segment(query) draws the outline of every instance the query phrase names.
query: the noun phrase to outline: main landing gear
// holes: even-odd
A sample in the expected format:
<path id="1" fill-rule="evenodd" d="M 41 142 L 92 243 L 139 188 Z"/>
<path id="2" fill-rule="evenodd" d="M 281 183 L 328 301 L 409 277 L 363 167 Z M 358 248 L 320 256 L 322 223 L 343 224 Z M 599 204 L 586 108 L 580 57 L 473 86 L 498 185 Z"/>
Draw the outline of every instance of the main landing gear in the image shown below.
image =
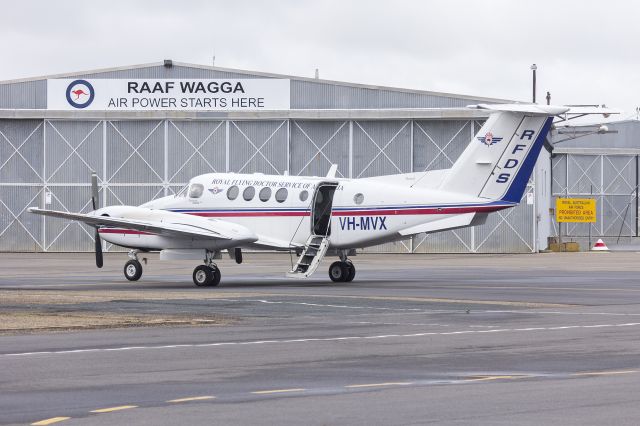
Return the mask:
<path id="1" fill-rule="evenodd" d="M 343 251 L 340 254 L 340 261 L 337 261 L 331 264 L 329 268 L 329 275 L 330 279 L 334 282 L 352 282 L 356 274 L 356 269 L 352 262 L 348 260 L 346 255 Z"/>
<path id="2" fill-rule="evenodd" d="M 220 270 L 213 261 L 215 253 L 207 250 L 206 253 L 205 264 L 197 266 L 194 270 L 193 275 L 193 280 L 196 286 L 216 286 L 220 283 L 221 275 Z"/>

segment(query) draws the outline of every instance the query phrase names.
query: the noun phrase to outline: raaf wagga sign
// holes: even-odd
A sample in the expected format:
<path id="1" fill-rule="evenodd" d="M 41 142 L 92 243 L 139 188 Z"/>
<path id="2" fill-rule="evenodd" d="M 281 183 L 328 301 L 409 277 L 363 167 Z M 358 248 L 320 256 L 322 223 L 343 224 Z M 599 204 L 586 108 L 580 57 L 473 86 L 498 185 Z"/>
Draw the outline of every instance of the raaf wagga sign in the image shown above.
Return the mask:
<path id="1" fill-rule="evenodd" d="M 122 111 L 171 110 L 205 111 L 218 110 L 281 110 L 290 108 L 290 80 L 286 79 L 109 79 L 88 78 L 84 79 L 47 79 L 47 110 L 107 110 Z"/>

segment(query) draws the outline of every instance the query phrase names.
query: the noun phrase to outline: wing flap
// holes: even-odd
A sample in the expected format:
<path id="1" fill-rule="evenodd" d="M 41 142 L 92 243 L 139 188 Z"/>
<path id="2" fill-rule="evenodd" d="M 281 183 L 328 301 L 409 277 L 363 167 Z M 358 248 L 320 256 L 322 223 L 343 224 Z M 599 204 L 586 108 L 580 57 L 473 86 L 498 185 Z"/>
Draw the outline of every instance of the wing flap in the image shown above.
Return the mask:
<path id="1" fill-rule="evenodd" d="M 269 248 L 279 250 L 288 250 L 297 248 L 305 246 L 303 245 L 295 244 L 295 243 L 288 241 L 265 236 L 263 235 L 258 235 L 258 240 L 252 243 L 252 246 L 259 248 Z"/>

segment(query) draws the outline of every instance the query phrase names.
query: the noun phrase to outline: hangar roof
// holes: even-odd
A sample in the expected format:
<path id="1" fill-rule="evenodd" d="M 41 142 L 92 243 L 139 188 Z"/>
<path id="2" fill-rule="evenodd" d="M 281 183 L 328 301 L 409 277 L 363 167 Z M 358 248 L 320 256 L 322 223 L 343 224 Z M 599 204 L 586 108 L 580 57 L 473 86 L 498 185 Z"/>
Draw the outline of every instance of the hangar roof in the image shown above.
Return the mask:
<path id="1" fill-rule="evenodd" d="M 564 154 L 562 153 L 593 155 L 611 154 L 628 155 L 640 155 L 640 120 L 622 120 L 620 121 L 613 121 L 605 123 L 609 130 L 609 133 L 599 134 L 598 131 L 599 125 L 595 124 L 566 127 L 560 127 L 552 133 L 551 141 L 554 146 L 554 153 Z"/>
<path id="2" fill-rule="evenodd" d="M 467 95 L 393 87 L 387 86 L 373 85 L 299 76 L 229 68 L 178 62 L 172 62 L 172 67 L 168 68 L 161 62 L 150 63 L 73 72 L 1 81 L 0 84 L 8 84 L 26 82 L 50 79 L 89 76 L 102 78 L 133 77 L 130 73 L 141 74 L 138 78 L 164 78 L 164 76 L 150 75 L 149 70 L 153 75 L 153 70 L 160 68 L 165 70 L 175 68 L 184 70 L 188 69 L 209 71 L 220 74 L 221 78 L 227 77 L 234 78 L 253 78 L 257 77 L 266 78 L 284 78 L 292 80 L 315 83 L 319 83 L 375 90 L 389 90 L 395 92 L 425 94 L 435 96 L 451 97 L 459 99 L 465 99 L 477 101 L 500 102 L 514 102 L 513 100 Z M 200 74 L 192 76 L 184 76 L 184 78 L 200 78 Z"/>
<path id="3" fill-rule="evenodd" d="M 450 108 L 463 107 L 470 103 L 478 102 L 493 103 L 514 102 L 510 100 L 475 96 L 380 86 L 253 71 L 185 63 L 173 62 L 171 67 L 165 66 L 164 62 L 159 62 L 119 67 L 75 72 L 4 81 L 0 81 L 0 109 L 46 109 L 46 79 L 75 77 L 94 78 L 282 78 L 291 80 L 291 109 L 345 109 Z"/>

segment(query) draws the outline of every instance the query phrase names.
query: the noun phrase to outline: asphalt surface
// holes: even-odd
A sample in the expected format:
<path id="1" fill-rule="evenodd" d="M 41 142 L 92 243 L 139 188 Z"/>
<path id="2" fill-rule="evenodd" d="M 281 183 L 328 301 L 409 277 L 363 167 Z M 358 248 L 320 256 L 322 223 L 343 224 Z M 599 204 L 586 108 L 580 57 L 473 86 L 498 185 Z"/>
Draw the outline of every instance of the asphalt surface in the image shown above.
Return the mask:
<path id="1" fill-rule="evenodd" d="M 141 281 L 128 283 L 120 272 L 127 255 L 107 255 L 105 269 L 96 271 L 89 255 L 0 254 L 0 292 L 67 295 L 70 303 L 46 308 L 158 314 L 185 313 L 197 315 L 211 312 L 235 319 L 229 326 L 154 327 L 0 336 L 0 424 L 86 424 L 422 424 L 638 424 L 640 408 L 640 253 L 525 255 L 371 255 L 353 258 L 359 273 L 352 284 L 332 284 L 326 276 L 327 263 L 308 283 L 281 278 L 289 265 L 289 256 L 245 255 L 246 264 L 236 265 L 227 259 L 220 262 L 224 280 L 219 288 L 195 288 L 191 282 L 192 262 L 160 262 L 151 257 Z M 80 297 L 95 294 L 116 294 L 113 300 L 88 303 Z M 0 310 L 11 311 L 17 307 L 0 301 Z"/>

